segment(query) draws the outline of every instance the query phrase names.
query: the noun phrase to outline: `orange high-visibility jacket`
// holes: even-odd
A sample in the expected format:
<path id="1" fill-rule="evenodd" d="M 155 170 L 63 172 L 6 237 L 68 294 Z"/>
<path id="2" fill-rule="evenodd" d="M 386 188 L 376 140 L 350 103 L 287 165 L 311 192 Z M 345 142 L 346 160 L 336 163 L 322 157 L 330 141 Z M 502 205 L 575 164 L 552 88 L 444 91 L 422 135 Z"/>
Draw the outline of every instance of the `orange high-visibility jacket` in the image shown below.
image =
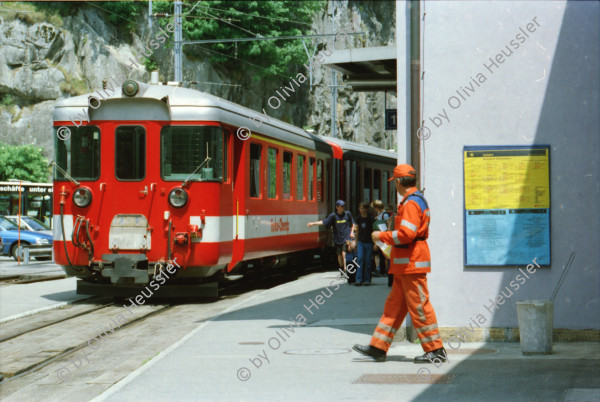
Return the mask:
<path id="1" fill-rule="evenodd" d="M 400 203 L 398 207 L 398 214 L 395 218 L 394 231 L 380 232 L 379 239 L 385 243 L 393 246 L 391 251 L 389 274 L 408 274 L 429 273 L 431 265 L 429 249 L 426 240 L 428 236 L 428 232 L 430 219 L 430 212 L 427 203 L 420 192 L 413 188 L 407 194 Z"/>

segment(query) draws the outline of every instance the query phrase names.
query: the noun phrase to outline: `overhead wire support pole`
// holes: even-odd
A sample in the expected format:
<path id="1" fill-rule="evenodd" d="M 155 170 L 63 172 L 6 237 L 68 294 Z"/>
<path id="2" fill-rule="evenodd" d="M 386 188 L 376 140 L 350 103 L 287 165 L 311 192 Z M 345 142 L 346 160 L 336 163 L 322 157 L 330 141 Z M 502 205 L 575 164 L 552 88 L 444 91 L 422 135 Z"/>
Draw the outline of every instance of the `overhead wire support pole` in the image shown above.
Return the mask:
<path id="1" fill-rule="evenodd" d="M 174 82 L 183 82 L 182 61 L 182 2 L 178 0 L 173 3 L 174 5 L 175 25 L 176 29 L 174 35 Z"/>
<path id="2" fill-rule="evenodd" d="M 331 93 L 332 97 L 331 106 L 331 135 L 333 138 L 337 138 L 337 77 L 337 73 L 335 69 L 331 69 L 332 79 L 332 84 Z M 333 33 L 335 33 L 335 25 L 334 14 L 332 11 L 331 16 L 331 24 Z M 332 43 L 333 50 L 335 50 L 335 37 Z M 329 6 L 332 7 L 332 3 L 330 1 Z"/>

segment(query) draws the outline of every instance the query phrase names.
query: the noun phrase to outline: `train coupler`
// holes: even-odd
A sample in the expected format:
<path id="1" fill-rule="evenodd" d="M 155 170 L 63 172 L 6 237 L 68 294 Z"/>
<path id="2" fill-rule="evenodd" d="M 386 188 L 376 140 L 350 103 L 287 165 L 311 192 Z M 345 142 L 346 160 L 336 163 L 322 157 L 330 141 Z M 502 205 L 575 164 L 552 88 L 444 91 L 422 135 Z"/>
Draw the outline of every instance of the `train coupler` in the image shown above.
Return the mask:
<path id="1" fill-rule="evenodd" d="M 102 260 L 110 263 L 105 265 L 112 263 L 112 267 L 105 267 L 102 271 L 102 276 L 110 278 L 112 284 L 125 284 L 130 283 L 141 284 L 149 283 L 148 267 L 148 261 L 146 255 L 140 254 L 102 254 Z"/>

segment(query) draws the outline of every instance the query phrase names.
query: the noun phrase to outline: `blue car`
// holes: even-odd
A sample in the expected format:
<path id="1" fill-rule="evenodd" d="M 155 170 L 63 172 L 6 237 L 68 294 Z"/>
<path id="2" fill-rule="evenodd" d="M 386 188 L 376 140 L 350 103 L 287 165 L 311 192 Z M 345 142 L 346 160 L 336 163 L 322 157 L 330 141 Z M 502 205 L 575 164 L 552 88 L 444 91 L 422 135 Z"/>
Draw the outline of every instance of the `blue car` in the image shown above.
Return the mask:
<path id="1" fill-rule="evenodd" d="M 39 260 L 50 260 L 52 256 L 52 249 L 53 239 L 52 235 L 32 231 L 20 230 L 20 241 L 21 245 L 31 245 L 29 254 Z M 18 241 L 19 233 L 17 225 L 6 218 L 0 215 L 0 236 L 3 247 L 0 248 L 0 255 L 11 256 L 16 260 L 18 259 L 17 253 L 18 249 Z"/>

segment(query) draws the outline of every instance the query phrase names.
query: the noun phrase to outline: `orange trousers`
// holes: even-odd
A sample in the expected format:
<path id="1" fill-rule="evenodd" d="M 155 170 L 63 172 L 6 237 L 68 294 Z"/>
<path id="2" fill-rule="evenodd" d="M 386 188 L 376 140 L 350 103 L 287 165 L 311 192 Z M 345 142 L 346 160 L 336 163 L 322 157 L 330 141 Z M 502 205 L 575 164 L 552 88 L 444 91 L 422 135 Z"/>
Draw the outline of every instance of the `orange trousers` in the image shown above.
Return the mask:
<path id="1" fill-rule="evenodd" d="M 427 284 L 426 273 L 421 274 L 395 274 L 392 288 L 387 298 L 384 308 L 384 312 L 375 330 L 370 344 L 387 352 L 393 340 L 395 333 L 402 323 L 407 313 L 410 313 L 412 322 L 424 351 L 428 352 L 444 347 L 439 332 L 435 312 L 430 302 Z"/>

